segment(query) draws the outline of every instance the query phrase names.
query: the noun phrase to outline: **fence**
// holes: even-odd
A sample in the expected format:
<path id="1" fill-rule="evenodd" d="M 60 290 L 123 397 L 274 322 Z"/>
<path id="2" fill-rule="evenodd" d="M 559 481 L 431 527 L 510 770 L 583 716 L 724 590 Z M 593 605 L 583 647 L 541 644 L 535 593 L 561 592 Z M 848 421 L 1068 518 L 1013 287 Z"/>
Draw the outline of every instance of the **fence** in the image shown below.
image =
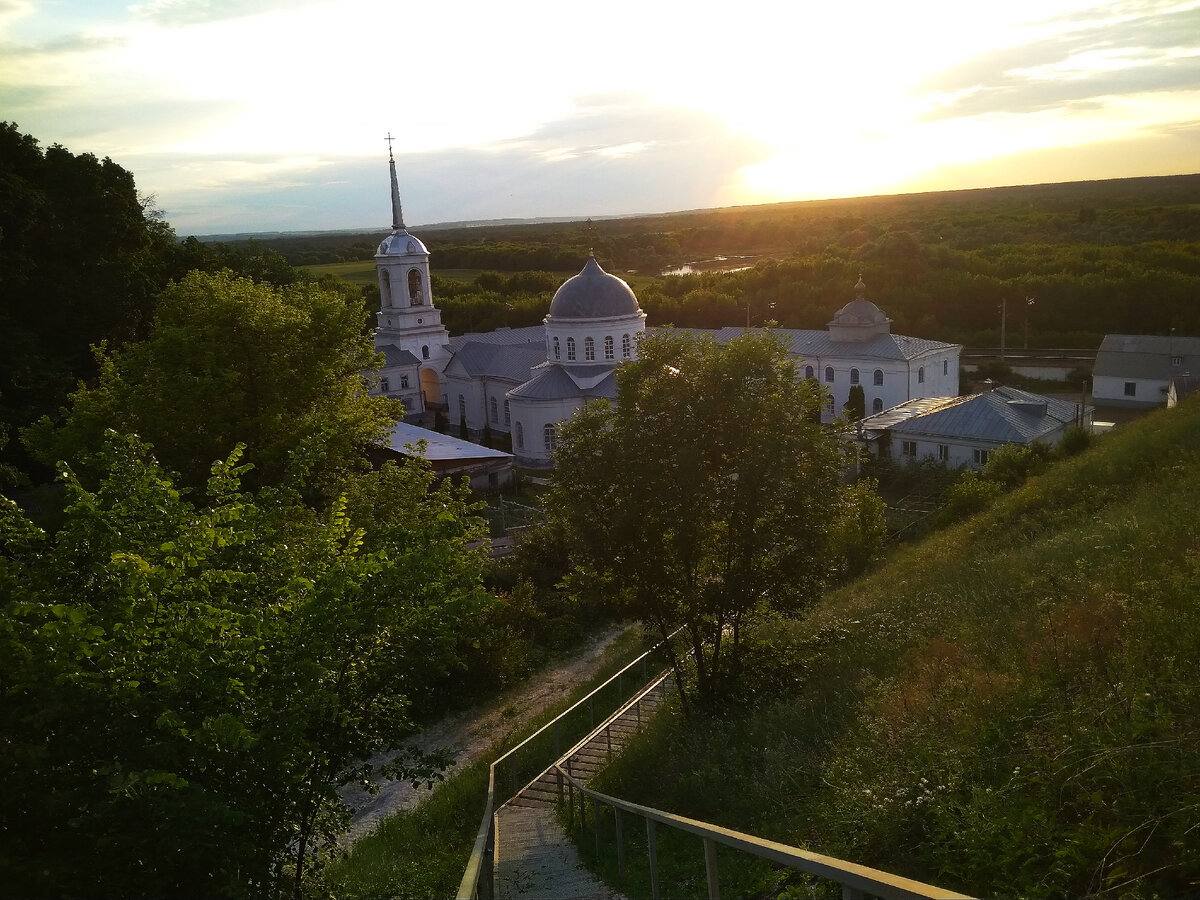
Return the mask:
<path id="1" fill-rule="evenodd" d="M 564 747 L 571 747 L 584 735 L 591 733 L 599 722 L 606 721 L 612 712 L 623 706 L 627 692 L 636 692 L 650 679 L 653 656 L 661 648 L 661 643 L 639 656 L 561 714 L 500 757 L 491 764 L 487 799 L 476 841 L 457 895 L 460 900 L 493 897 L 494 813 L 496 808 L 516 796 L 523 788 L 542 774 L 562 755 Z"/>

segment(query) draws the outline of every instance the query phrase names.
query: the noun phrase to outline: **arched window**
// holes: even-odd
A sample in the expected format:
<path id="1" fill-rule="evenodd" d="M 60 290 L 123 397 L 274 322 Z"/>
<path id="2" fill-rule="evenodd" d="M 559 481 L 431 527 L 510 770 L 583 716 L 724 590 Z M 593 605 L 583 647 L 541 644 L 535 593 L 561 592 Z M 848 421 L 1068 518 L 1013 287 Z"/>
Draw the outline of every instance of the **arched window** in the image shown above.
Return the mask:
<path id="1" fill-rule="evenodd" d="M 517 449 L 524 449 L 524 438 L 523 427 L 521 423 L 517 421 L 515 432 Z"/>
<path id="2" fill-rule="evenodd" d="M 553 339 L 553 355 L 555 360 L 561 360 L 560 349 L 560 343 L 559 339 L 556 335 Z"/>
<path id="3" fill-rule="evenodd" d="M 884 372 L 880 369 L 875 369 L 873 377 L 874 386 L 884 386 Z"/>
<path id="4" fill-rule="evenodd" d="M 389 392 L 390 388 L 389 379 L 386 377 L 381 377 L 379 381 L 379 388 L 381 393 L 385 393 Z"/>
<path id="5" fill-rule="evenodd" d="M 593 338 L 589 336 L 585 338 L 584 345 L 584 351 L 585 361 L 595 361 L 595 343 Z"/>
<path id="6" fill-rule="evenodd" d="M 878 413 L 883 411 L 883 403 L 882 399 L 877 397 L 873 400 L 872 407 L 872 413 Z"/>
<path id="7" fill-rule="evenodd" d="M 858 385 L 860 382 L 860 374 L 858 368 L 851 368 L 850 373 L 850 385 Z"/>
<path id="8" fill-rule="evenodd" d="M 421 275 L 419 270 L 414 268 L 409 270 L 408 277 L 408 285 L 410 300 L 412 306 L 418 306 L 423 305 L 423 296 Z"/>
<path id="9" fill-rule="evenodd" d="M 568 337 L 566 342 L 567 356 L 567 361 L 574 361 L 576 358 L 576 345 L 574 337 Z"/>
<path id="10" fill-rule="evenodd" d="M 498 423 L 498 406 L 496 397 L 492 396 L 489 401 L 489 416 L 491 423 L 495 424 Z"/>
<path id="11" fill-rule="evenodd" d="M 428 345 L 422 345 L 422 359 L 429 359 L 430 354 Z"/>
<path id="12" fill-rule="evenodd" d="M 809 379 L 813 379 L 815 376 L 815 371 L 813 366 L 809 365 L 805 367 L 805 378 Z"/>
<path id="13" fill-rule="evenodd" d="M 631 354 L 631 342 L 629 333 L 622 336 L 622 358 L 630 358 Z"/>
<path id="14" fill-rule="evenodd" d="M 835 402 L 833 397 L 829 396 L 826 401 L 826 409 L 831 415 L 835 413 Z"/>
<path id="15" fill-rule="evenodd" d="M 460 423 L 465 423 L 466 419 L 466 403 L 464 395 L 460 394 L 458 397 L 458 401 L 459 419 Z"/>
<path id="16" fill-rule="evenodd" d="M 604 338 L 604 356 L 605 360 L 612 360 L 615 358 L 614 347 L 614 338 L 610 335 Z"/>
<path id="17" fill-rule="evenodd" d="M 825 381 L 828 383 L 834 383 L 834 371 L 833 367 L 825 367 Z"/>
<path id="18" fill-rule="evenodd" d="M 510 408 L 510 401 L 507 399 L 505 399 L 503 407 L 504 411 L 504 424 L 509 425 L 511 421 Z"/>
<path id="19" fill-rule="evenodd" d="M 390 278 L 390 272 L 386 269 L 381 269 L 382 295 L 382 306 L 389 309 L 392 305 L 392 300 Z"/>
<path id="20" fill-rule="evenodd" d="M 925 380 L 925 370 L 922 365 L 918 370 L 918 383 L 924 384 Z"/>
<path id="21" fill-rule="evenodd" d="M 544 428 L 543 434 L 544 436 L 544 445 L 546 453 L 551 453 L 555 450 L 557 442 L 557 434 L 555 424 L 547 424 Z"/>
<path id="22" fill-rule="evenodd" d="M 943 360 L 943 374 L 944 376 L 948 375 L 948 360 Z"/>
<path id="23" fill-rule="evenodd" d="M 400 389 L 408 389 L 410 385 L 409 384 L 409 376 L 406 374 L 402 374 L 400 377 Z"/>

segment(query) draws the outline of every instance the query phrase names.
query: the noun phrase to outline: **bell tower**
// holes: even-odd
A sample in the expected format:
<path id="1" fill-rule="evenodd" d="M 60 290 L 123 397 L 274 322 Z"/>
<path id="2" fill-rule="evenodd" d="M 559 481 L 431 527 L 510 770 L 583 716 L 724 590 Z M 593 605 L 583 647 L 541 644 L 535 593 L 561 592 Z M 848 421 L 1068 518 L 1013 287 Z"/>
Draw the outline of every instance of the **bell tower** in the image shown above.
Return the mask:
<path id="1" fill-rule="evenodd" d="M 434 365 L 439 372 L 449 357 L 448 332 L 442 324 L 440 312 L 433 303 L 428 250 L 418 238 L 408 232 L 403 221 L 396 166 L 389 133 L 388 137 L 392 216 L 392 231 L 380 244 L 375 256 L 380 294 L 380 307 L 374 341 L 376 350 L 389 345 L 411 352 L 423 365 Z"/>

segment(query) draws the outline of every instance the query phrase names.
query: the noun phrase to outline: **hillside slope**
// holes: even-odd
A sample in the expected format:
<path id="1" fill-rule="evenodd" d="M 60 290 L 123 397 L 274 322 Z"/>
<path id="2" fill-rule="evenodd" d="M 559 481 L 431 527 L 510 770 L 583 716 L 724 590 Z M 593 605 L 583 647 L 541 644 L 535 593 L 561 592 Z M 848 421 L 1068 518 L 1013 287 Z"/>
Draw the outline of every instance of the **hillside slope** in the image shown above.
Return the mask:
<path id="1" fill-rule="evenodd" d="M 1161 411 L 1106 437 L 1084 455 L 1057 465 L 975 518 L 903 551 L 873 574 L 826 598 L 799 620 L 764 626 L 745 693 L 725 716 L 701 723 L 667 719 L 611 767 L 600 790 L 984 896 L 1017 897 L 1183 895 L 1200 887 L 1200 411 L 1200 398 L 1177 409 Z"/>

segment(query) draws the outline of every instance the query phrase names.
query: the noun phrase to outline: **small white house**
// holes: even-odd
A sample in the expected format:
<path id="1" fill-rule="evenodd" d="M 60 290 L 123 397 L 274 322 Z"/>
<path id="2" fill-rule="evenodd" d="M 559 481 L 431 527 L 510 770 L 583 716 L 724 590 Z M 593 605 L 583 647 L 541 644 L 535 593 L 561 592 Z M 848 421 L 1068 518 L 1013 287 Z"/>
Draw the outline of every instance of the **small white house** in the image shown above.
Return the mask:
<path id="1" fill-rule="evenodd" d="M 1054 446 L 1060 441 L 1068 428 L 1077 424 L 1090 429 L 1094 409 L 1068 401 L 1036 394 L 1010 387 L 999 388 L 965 397 L 922 398 L 907 402 L 878 414 L 867 416 L 858 425 L 859 439 L 877 456 L 885 455 L 899 462 L 935 459 L 951 467 L 981 468 L 986 463 L 991 452 L 1006 444 L 1028 445 L 1034 443 Z"/>
<path id="2" fill-rule="evenodd" d="M 1099 405 L 1152 407 L 1166 404 L 1170 381 L 1173 376 L 1200 375 L 1200 338 L 1176 336 L 1106 334 L 1097 355 L 1093 376 L 1093 401 Z"/>

